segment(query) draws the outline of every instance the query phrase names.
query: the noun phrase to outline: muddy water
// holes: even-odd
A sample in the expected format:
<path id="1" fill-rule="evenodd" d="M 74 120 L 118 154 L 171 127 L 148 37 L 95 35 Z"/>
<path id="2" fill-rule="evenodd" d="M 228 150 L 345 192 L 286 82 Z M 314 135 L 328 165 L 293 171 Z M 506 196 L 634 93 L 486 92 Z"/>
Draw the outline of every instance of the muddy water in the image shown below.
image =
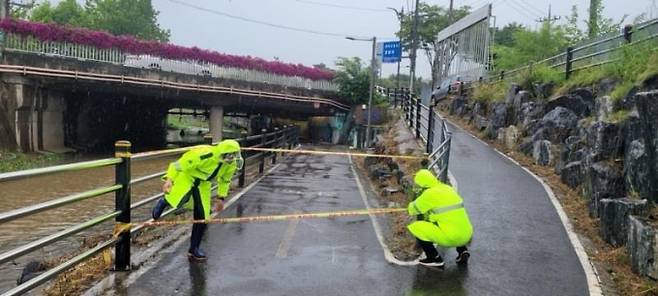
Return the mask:
<path id="1" fill-rule="evenodd" d="M 32 205 L 68 195 L 114 184 L 114 166 L 82 171 L 69 172 L 14 181 L 0 183 L 0 213 Z M 114 208 L 114 193 L 111 193 L 50 210 L 0 225 L 0 252 L 5 252 L 14 248 L 98 216 L 112 212 Z M 112 221 L 91 228 L 89 230 L 19 258 L 13 262 L 0 265 L 0 293 L 14 287 L 22 269 L 29 261 L 52 258 L 78 249 L 82 243 L 84 238 L 100 233 L 105 235 L 111 233 Z M 167 165 L 173 158 L 138 161 L 132 161 L 132 178 L 148 175 L 165 170 Z M 132 186 L 132 202 L 138 201 L 158 193 L 162 183 L 157 179 Z M 147 219 L 151 204 L 133 210 L 133 221 L 141 221 Z"/>

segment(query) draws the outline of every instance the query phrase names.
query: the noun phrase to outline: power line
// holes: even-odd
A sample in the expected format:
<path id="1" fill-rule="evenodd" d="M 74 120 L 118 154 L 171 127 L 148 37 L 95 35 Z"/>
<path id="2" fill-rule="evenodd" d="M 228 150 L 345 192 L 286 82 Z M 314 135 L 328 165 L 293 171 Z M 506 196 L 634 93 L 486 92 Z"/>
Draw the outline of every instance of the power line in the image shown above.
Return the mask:
<path id="1" fill-rule="evenodd" d="M 192 4 L 187 3 L 179 0 L 167 0 L 170 2 L 174 3 L 191 8 L 210 13 L 226 17 L 243 21 L 272 27 L 287 30 L 318 35 L 330 36 L 335 37 L 339 37 L 343 38 L 347 36 L 355 37 L 360 38 L 370 38 L 363 36 L 358 36 L 351 34 L 347 34 L 328 32 L 319 31 L 299 28 L 271 23 L 235 15 L 230 14 L 223 12 L 207 8 L 202 7 Z"/>
<path id="2" fill-rule="evenodd" d="M 514 6 L 510 5 L 508 5 L 508 6 L 516 11 L 520 14 L 532 21 L 535 21 L 535 19 L 527 14 L 527 13 L 521 10 Z M 507 0 L 502 0 L 500 3 L 500 5 L 507 2 Z"/>
<path id="3" fill-rule="evenodd" d="M 530 3 L 525 2 L 527 1 L 521 0 L 519 0 L 517 1 L 528 7 L 532 9 L 536 12 L 540 14 L 544 14 L 544 10 L 543 12 L 541 9 L 539 9 Z"/>
<path id="4" fill-rule="evenodd" d="M 515 6 L 518 8 L 519 8 L 534 16 L 535 17 L 539 18 L 543 16 L 543 13 L 537 13 L 529 9 L 525 6 L 521 4 L 518 3 L 517 0 L 511 0 L 507 3 L 510 3 L 510 6 L 514 5 Z"/>
<path id="5" fill-rule="evenodd" d="M 388 12 L 388 10 L 379 8 L 372 8 L 362 7 L 343 5 L 328 3 L 314 1 L 302 0 L 293 0 L 300 3 L 302 3 L 316 5 L 330 7 L 346 9 L 355 10 L 365 11 L 378 12 Z"/>

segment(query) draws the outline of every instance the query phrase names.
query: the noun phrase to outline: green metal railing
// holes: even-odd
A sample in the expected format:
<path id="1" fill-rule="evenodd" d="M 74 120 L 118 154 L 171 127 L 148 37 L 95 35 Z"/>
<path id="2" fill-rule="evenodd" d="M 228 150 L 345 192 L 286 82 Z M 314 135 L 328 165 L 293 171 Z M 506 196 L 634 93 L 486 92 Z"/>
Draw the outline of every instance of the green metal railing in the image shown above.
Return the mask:
<path id="1" fill-rule="evenodd" d="M 115 145 L 115 157 L 106 159 L 55 166 L 0 174 L 0 183 L 37 176 L 48 175 L 71 171 L 78 171 L 115 166 L 115 185 L 99 188 L 58 198 L 34 205 L 0 213 L 0 224 L 12 221 L 48 210 L 115 192 L 115 210 L 31 242 L 0 254 L 0 264 L 6 263 L 20 257 L 103 223 L 114 219 L 116 223 L 131 223 L 131 210 L 147 205 L 162 197 L 164 193 L 158 193 L 135 203 L 131 202 L 131 186 L 164 176 L 165 170 L 137 178 L 131 178 L 131 162 L 178 155 L 193 148 L 191 147 L 131 154 L 131 143 L 126 141 L 117 141 Z M 139 231 L 144 227 L 134 227 L 128 232 L 124 232 L 91 248 L 2 294 L 4 296 L 23 294 L 43 284 L 78 264 L 113 246 L 115 250 L 114 271 L 130 271 L 131 235 Z M 236 139 L 243 147 L 286 148 L 290 149 L 299 142 L 298 128 L 293 126 L 286 126 L 268 133 L 264 129 L 263 134 Z M 277 162 L 277 152 L 250 152 L 242 151 L 245 164 L 235 177 L 240 187 L 244 187 L 247 168 L 257 164 L 259 173 L 263 174 L 266 160 L 269 156 L 273 164 Z M 163 217 L 172 213 L 177 209 L 169 209 L 163 213 Z"/>

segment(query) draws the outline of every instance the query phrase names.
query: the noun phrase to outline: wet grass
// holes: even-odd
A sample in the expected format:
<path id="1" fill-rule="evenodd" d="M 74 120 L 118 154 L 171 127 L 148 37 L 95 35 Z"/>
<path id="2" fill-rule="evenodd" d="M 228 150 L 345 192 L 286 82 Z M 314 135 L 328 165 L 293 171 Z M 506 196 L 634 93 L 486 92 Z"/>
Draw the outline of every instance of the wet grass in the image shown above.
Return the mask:
<path id="1" fill-rule="evenodd" d="M 16 171 L 49 166 L 63 162 L 64 156 L 59 154 L 30 154 L 0 150 L 0 173 Z"/>

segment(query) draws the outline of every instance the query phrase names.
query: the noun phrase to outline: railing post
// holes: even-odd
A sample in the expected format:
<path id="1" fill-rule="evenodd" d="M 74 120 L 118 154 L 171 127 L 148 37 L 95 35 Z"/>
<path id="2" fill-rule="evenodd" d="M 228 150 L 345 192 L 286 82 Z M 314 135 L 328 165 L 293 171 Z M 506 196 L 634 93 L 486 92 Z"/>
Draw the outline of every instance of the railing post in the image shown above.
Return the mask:
<path id="1" fill-rule="evenodd" d="M 573 47 L 569 46 L 566 50 L 566 54 L 565 73 L 565 78 L 568 80 L 570 78 L 572 67 L 573 51 Z"/>
<path id="2" fill-rule="evenodd" d="M 275 128 L 275 137 L 273 140 L 274 142 L 271 147 L 275 149 L 279 147 L 280 135 L 279 129 L 277 128 Z M 277 153 L 275 150 L 272 154 L 272 157 L 271 164 L 276 164 Z"/>
<path id="3" fill-rule="evenodd" d="M 131 223 L 131 190 L 130 186 L 131 176 L 131 143 L 128 141 L 117 141 L 115 144 L 115 156 L 123 161 L 115 166 L 115 182 L 123 187 L 115 192 L 115 211 L 122 211 L 115 219 L 116 224 L 126 224 Z M 119 234 L 118 240 L 115 246 L 115 271 L 126 271 L 130 270 L 130 240 L 131 236 L 130 231 L 126 231 Z"/>
<path id="4" fill-rule="evenodd" d="M 451 140 L 452 138 L 450 133 L 448 132 L 449 133 L 445 136 L 448 138 L 446 144 L 445 148 L 446 150 L 443 157 L 444 157 L 444 161 L 441 161 L 443 166 L 443 168 L 441 168 L 441 174 L 440 178 L 442 182 L 447 184 L 448 182 L 448 176 L 449 160 L 451 144 Z"/>
<path id="5" fill-rule="evenodd" d="M 260 159 L 259 168 L 259 174 L 262 174 L 264 171 L 265 160 L 267 153 L 264 151 L 262 151 Z M 261 148 L 267 148 L 265 144 L 267 142 L 267 138 L 266 134 L 267 130 L 266 129 L 262 129 L 261 132 L 262 132 L 261 139 Z"/>
<path id="6" fill-rule="evenodd" d="M 433 132 L 434 126 L 434 125 L 433 104 L 432 106 L 431 104 L 428 106 L 429 110 L 428 120 L 427 129 L 427 139 L 426 152 L 430 154 L 433 150 L 433 140 L 434 130 Z"/>
<path id="7" fill-rule="evenodd" d="M 422 110 L 421 112 L 421 102 L 420 98 L 416 98 L 416 108 L 415 106 L 416 112 L 416 117 L 415 128 L 416 138 L 420 138 L 420 131 L 421 125 L 420 123 Z"/>
<path id="8" fill-rule="evenodd" d="M 501 70 L 500 73 L 500 80 L 504 80 L 505 75 L 505 71 L 503 70 Z"/>
<path id="9" fill-rule="evenodd" d="M 624 38 L 628 44 L 632 42 L 633 29 L 633 25 L 629 24 L 628 23 L 625 27 L 624 25 L 623 32 Z"/>

